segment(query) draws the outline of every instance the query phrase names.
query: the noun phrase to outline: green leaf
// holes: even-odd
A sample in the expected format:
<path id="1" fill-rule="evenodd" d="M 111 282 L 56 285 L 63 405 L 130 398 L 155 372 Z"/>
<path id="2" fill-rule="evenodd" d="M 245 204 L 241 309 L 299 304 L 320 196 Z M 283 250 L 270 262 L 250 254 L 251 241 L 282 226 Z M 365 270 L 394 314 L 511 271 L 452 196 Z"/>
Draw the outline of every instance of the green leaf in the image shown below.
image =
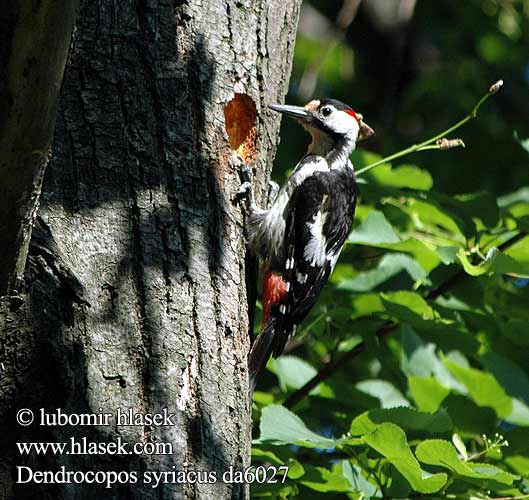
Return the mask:
<path id="1" fill-rule="evenodd" d="M 370 410 L 356 417 L 351 424 L 350 433 L 355 436 L 363 435 L 373 431 L 383 423 L 388 422 L 395 424 L 407 431 L 437 433 L 442 433 L 450 431 L 453 426 L 452 422 L 446 411 L 442 410 L 434 414 L 420 412 L 412 408 L 404 407 L 396 407 L 398 408 L 380 409 L 376 409 Z"/>
<path id="2" fill-rule="evenodd" d="M 493 409 L 486 407 L 477 406 L 472 400 L 465 396 L 454 394 L 450 394 L 442 401 L 442 407 L 445 408 L 454 423 L 455 430 L 462 435 L 472 437 L 493 432 L 497 423 L 497 416 Z"/>
<path id="3" fill-rule="evenodd" d="M 506 464 L 515 472 L 529 479 L 529 427 L 518 427 L 513 429 L 512 429 L 505 434 L 505 438 L 508 440 L 509 446 L 502 449 Z"/>
<path id="4" fill-rule="evenodd" d="M 505 254 L 514 259 L 522 266 L 523 274 L 529 274 L 529 236 L 527 236 L 511 247 L 505 251 Z M 525 230 L 529 233 L 529 225 Z"/>
<path id="5" fill-rule="evenodd" d="M 509 422 L 520 425 L 529 425 L 529 376 L 515 363 L 511 360 L 493 352 L 489 352 L 480 358 L 485 368 L 496 378 L 508 395 L 513 398 L 513 412 L 505 419 Z"/>
<path id="6" fill-rule="evenodd" d="M 389 313 L 400 313 L 403 308 L 409 311 L 415 315 L 419 315 L 425 319 L 433 319 L 435 315 L 433 310 L 430 305 L 426 302 L 422 296 L 417 293 L 409 291 L 397 291 L 399 292 L 394 292 L 382 294 L 382 300 Z"/>
<path id="7" fill-rule="evenodd" d="M 470 218 L 466 217 L 461 217 L 451 212 L 448 207 L 444 205 L 434 198 L 419 199 L 413 198 L 408 201 L 410 212 L 415 220 L 420 222 L 416 225 L 420 227 L 424 225 L 429 228 L 431 232 L 439 233 L 439 228 L 449 233 L 460 240 L 462 240 L 461 236 L 475 233 L 475 227 Z"/>
<path id="8" fill-rule="evenodd" d="M 351 486 L 351 491 L 361 493 L 364 498 L 369 498 L 381 497 L 382 495 L 378 486 L 370 482 L 362 473 L 362 469 L 357 465 L 352 464 L 348 461 L 344 460 L 337 465 L 342 467 L 342 474 L 349 482 Z"/>
<path id="9" fill-rule="evenodd" d="M 480 276 L 486 274 L 504 274 L 529 275 L 529 269 L 517 261 L 513 257 L 501 252 L 496 248 L 492 248 L 487 253 L 485 260 L 477 265 L 471 264 L 463 249 L 458 250 L 457 255 L 461 262 L 465 271 L 472 276 Z"/>
<path id="10" fill-rule="evenodd" d="M 291 481 L 287 481 L 283 484 L 279 478 L 277 483 L 260 483 L 254 482 L 251 487 L 251 498 L 269 498 L 281 500 L 289 498 L 297 498 L 298 488 L 296 484 Z"/>
<path id="11" fill-rule="evenodd" d="M 289 459 L 288 464 L 288 478 L 291 479 L 295 480 L 300 478 L 301 477 L 305 474 L 305 470 L 302 464 L 298 461 L 294 459 Z"/>
<path id="12" fill-rule="evenodd" d="M 308 488 L 322 493 L 333 492 L 347 492 L 351 491 L 351 486 L 347 478 L 346 479 L 343 474 L 336 473 L 321 467 L 316 467 L 309 465 L 305 465 L 305 474 L 299 479 L 299 483 Z"/>
<path id="13" fill-rule="evenodd" d="M 428 171 L 412 165 L 402 165 L 397 167 L 393 167 L 388 164 L 383 164 L 370 171 L 366 174 L 366 178 L 379 185 L 400 188 L 405 188 L 421 190 L 430 190 L 433 185 L 432 177 Z"/>
<path id="14" fill-rule="evenodd" d="M 452 442 L 456 448 L 462 456 L 465 462 L 468 460 L 468 455 L 466 446 L 460 435 L 456 433 L 454 433 L 452 437 Z"/>
<path id="15" fill-rule="evenodd" d="M 380 297 L 385 308 L 388 314 L 402 323 L 407 323 L 419 329 L 431 329 L 437 326 L 442 326 L 440 322 L 433 322 L 432 320 L 436 319 L 436 313 L 432 308 L 425 300 L 422 296 L 415 292 L 407 291 L 397 291 L 399 292 L 381 293 Z"/>
<path id="16" fill-rule="evenodd" d="M 529 138 L 523 139 L 520 138 L 517 131 L 514 131 L 514 135 L 513 133 L 515 139 L 525 151 L 529 153 Z"/>
<path id="17" fill-rule="evenodd" d="M 390 383 L 384 380 L 374 379 L 369 380 L 364 380 L 356 384 L 357 389 L 374 397 L 379 399 L 381 406 L 385 408 L 404 406 L 410 406 L 409 402 L 404 397 L 401 392 Z"/>
<path id="18" fill-rule="evenodd" d="M 456 246 L 441 246 L 436 248 L 437 252 L 441 258 L 442 262 L 446 265 L 450 264 L 455 262 L 459 251 L 460 251 L 460 247 Z"/>
<path id="19" fill-rule="evenodd" d="M 343 280 L 337 288 L 350 291 L 363 292 L 370 291 L 386 281 L 404 271 L 408 273 L 412 280 L 417 281 L 425 281 L 427 277 L 425 270 L 412 258 L 405 254 L 399 253 L 390 253 L 383 256 L 376 269 L 368 271 L 358 274 L 355 278 Z"/>
<path id="20" fill-rule="evenodd" d="M 290 387 L 292 389 L 297 389 L 301 387 L 317 373 L 316 369 L 306 362 L 298 357 L 285 355 L 271 361 L 269 366 L 271 371 L 276 374 L 279 380 L 280 386 L 283 391 L 287 391 Z M 319 388 L 317 387 L 311 391 L 311 394 L 319 394 Z"/>
<path id="21" fill-rule="evenodd" d="M 472 400 L 480 406 L 493 408 L 499 417 L 508 417 L 512 411 L 513 407 L 512 399 L 507 395 L 502 387 L 493 375 L 473 368 L 464 367 L 451 360 L 444 358 L 443 361 L 448 370 L 460 381 L 465 385 Z"/>
<path id="22" fill-rule="evenodd" d="M 416 449 L 416 455 L 420 462 L 430 465 L 434 465 L 448 469 L 464 480 L 484 488 L 492 487 L 496 482 L 504 485 L 511 485 L 516 477 L 492 465 L 475 463 L 465 463 L 460 460 L 453 445 L 447 441 L 441 440 L 427 440 L 420 443 Z"/>
<path id="23" fill-rule="evenodd" d="M 410 376 L 425 377 L 433 375 L 437 383 L 441 387 L 457 389 L 460 392 L 466 392 L 465 387 L 452 376 L 439 357 L 436 352 L 437 346 L 430 342 L 425 342 L 410 325 L 404 324 L 401 328 L 401 344 L 402 346 L 400 367 L 403 373 Z M 429 410 L 427 411 L 435 411 L 439 407 Z M 443 393 L 447 390 L 443 388 Z M 435 391 L 431 396 L 435 396 Z"/>
<path id="24" fill-rule="evenodd" d="M 271 405 L 263 408 L 260 423 L 260 438 L 253 443 L 264 443 L 276 445 L 281 444 L 293 444 L 309 448 L 322 448 L 326 449 L 335 447 L 342 441 L 326 438 L 315 433 L 308 429 L 299 417 L 284 407 L 279 405 Z"/>
<path id="25" fill-rule="evenodd" d="M 423 493 L 433 493 L 438 491 L 446 484 L 447 478 L 446 474 L 442 473 L 434 474 L 429 476 L 421 470 L 420 466 L 410 449 L 404 431 L 393 423 L 384 423 L 374 431 L 363 438 L 368 445 L 387 459 L 406 479 L 414 490 Z"/>
<path id="26" fill-rule="evenodd" d="M 497 199 L 499 207 L 502 208 L 507 208 L 513 205 L 520 203 L 529 203 L 529 186 L 526 186 L 506 195 L 502 196 Z"/>
<path id="27" fill-rule="evenodd" d="M 428 377 L 424 378 L 411 376 L 408 379 L 409 388 L 413 398 L 419 410 L 426 412 L 434 412 L 439 409 L 443 401 L 451 391 L 439 383 L 435 377 Z"/>
<path id="28" fill-rule="evenodd" d="M 478 192 L 476 193 L 464 194 L 455 196 L 453 201 L 458 210 L 463 212 L 470 217 L 480 219 L 487 227 L 493 227 L 498 223 L 499 217 L 499 211 L 496 198 L 488 192 Z"/>
<path id="29" fill-rule="evenodd" d="M 274 465 L 279 466 L 284 465 L 285 462 L 273 452 L 268 450 L 263 450 L 257 447 L 253 447 L 251 452 L 252 456 L 252 462 L 261 462 L 270 463 Z"/>
<path id="30" fill-rule="evenodd" d="M 369 245 L 369 244 L 396 243 L 400 241 L 400 239 L 389 222 L 386 219 L 383 213 L 372 209 L 368 214 L 364 222 L 349 235 L 348 242 L 353 243 Z"/>
<path id="31" fill-rule="evenodd" d="M 384 307 L 380 298 L 380 294 L 376 293 L 372 293 L 368 294 L 364 294 L 351 297 L 351 319 L 354 319 L 374 314 L 375 313 L 384 311 Z"/>

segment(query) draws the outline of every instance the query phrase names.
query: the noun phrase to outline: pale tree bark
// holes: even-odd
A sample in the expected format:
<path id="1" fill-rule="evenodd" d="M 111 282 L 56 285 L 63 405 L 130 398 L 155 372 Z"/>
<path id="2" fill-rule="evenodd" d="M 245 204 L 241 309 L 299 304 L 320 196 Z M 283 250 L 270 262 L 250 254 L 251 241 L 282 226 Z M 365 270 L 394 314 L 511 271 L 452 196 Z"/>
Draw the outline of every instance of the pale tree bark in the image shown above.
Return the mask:
<path id="1" fill-rule="evenodd" d="M 241 182 L 238 170 L 241 158 L 252 167 L 259 199 L 263 202 L 278 136 L 278 120 L 266 106 L 283 100 L 287 88 L 300 0 L 245 0 L 133 1 L 83 0 L 77 22 L 62 88 L 52 155 L 42 189 L 41 204 L 21 293 L 4 297 L 0 304 L 0 484 L 0 498 L 107 499 L 248 499 L 248 485 L 222 483 L 221 476 L 232 465 L 237 471 L 249 465 L 251 408 L 247 399 L 248 305 L 246 282 L 250 272 L 244 238 L 244 211 L 235 198 Z M 14 416 L 20 408 L 62 410 L 69 414 L 108 412 L 129 408 L 141 413 L 169 411 L 177 425 L 74 427 L 18 426 Z M 164 442 L 173 446 L 172 455 L 19 455 L 16 441 L 63 442 L 72 437 L 91 441 Z M 137 472 L 138 480 L 105 489 L 104 485 L 15 483 L 20 464 L 35 470 L 89 470 Z M 155 489 L 142 481 L 144 471 L 176 472 L 185 470 L 216 472 L 219 481 L 213 484 L 172 484 L 171 476 Z"/>

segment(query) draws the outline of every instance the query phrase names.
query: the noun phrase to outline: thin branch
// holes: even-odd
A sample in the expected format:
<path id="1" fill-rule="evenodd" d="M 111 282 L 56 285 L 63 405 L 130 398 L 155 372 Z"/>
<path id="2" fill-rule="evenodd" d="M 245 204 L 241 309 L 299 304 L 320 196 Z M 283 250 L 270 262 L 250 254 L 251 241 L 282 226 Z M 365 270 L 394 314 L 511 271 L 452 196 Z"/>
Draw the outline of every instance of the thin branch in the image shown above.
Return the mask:
<path id="1" fill-rule="evenodd" d="M 290 408 L 294 406 L 307 396 L 315 387 L 346 365 L 353 359 L 366 350 L 366 341 L 362 341 L 361 343 L 338 359 L 332 361 L 327 364 L 311 379 L 303 386 L 291 395 L 284 401 L 283 406 Z M 450 278 L 428 293 L 425 298 L 432 301 L 456 287 L 467 275 L 464 270 L 460 270 Z M 527 236 L 527 232 L 520 232 L 499 246 L 497 250 L 504 251 L 511 247 Z M 376 337 L 379 339 L 386 337 L 398 328 L 401 324 L 392 322 L 380 328 L 376 333 Z"/>
<path id="2" fill-rule="evenodd" d="M 363 168 L 356 171 L 357 177 L 361 177 L 361 175 L 378 166 L 414 152 L 426 150 L 437 149 L 441 150 L 459 146 L 464 147 L 464 143 L 459 139 L 445 140 L 446 136 L 454 132 L 471 120 L 475 118 L 482 104 L 491 96 L 498 92 L 504 81 L 500 80 L 489 88 L 488 92 L 479 100 L 470 113 L 461 120 L 447 129 L 431 138 L 393 154 Z"/>

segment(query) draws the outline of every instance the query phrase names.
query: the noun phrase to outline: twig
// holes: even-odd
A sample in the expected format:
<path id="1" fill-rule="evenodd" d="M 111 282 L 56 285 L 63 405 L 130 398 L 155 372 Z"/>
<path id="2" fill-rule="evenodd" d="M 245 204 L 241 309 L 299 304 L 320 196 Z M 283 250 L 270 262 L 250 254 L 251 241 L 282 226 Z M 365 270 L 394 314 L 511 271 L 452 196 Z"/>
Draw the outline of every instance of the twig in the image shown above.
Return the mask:
<path id="1" fill-rule="evenodd" d="M 497 93 L 503 84 L 501 79 L 489 88 L 488 92 L 479 100 L 470 113 L 454 125 L 442 132 L 429 139 L 418 144 L 413 145 L 405 149 L 393 154 L 363 168 L 356 171 L 357 177 L 380 165 L 391 161 L 414 152 L 435 149 L 448 149 L 452 147 L 465 146 L 461 139 L 446 140 L 445 137 L 452 133 L 477 116 L 478 111 L 482 104 L 491 96 Z"/>
<path id="2" fill-rule="evenodd" d="M 366 341 L 362 341 L 361 343 L 338 359 L 330 362 L 323 367 L 318 373 L 303 386 L 291 395 L 284 401 L 283 406 L 290 408 L 294 406 L 307 396 L 315 387 L 346 365 L 350 361 L 366 350 Z M 426 295 L 426 299 L 432 301 L 454 288 L 463 279 L 468 276 L 464 270 L 460 270 L 450 278 Z M 520 232 L 500 245 L 497 250 L 504 251 L 514 245 L 522 239 L 527 236 L 527 232 Z M 382 339 L 397 329 L 400 323 L 389 323 L 379 329 L 376 333 L 377 339 Z"/>

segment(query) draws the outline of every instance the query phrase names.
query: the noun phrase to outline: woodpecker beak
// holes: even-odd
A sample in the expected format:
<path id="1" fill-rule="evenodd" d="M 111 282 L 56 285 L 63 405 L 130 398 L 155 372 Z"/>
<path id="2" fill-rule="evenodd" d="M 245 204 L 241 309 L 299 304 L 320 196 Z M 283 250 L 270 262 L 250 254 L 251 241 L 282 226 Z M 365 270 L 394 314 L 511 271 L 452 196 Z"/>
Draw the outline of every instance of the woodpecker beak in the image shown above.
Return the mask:
<path id="1" fill-rule="evenodd" d="M 373 129 L 362 121 L 361 119 L 359 123 L 360 128 L 358 136 L 357 141 L 361 141 L 366 139 L 374 135 L 375 133 Z"/>
<path id="2" fill-rule="evenodd" d="M 281 113 L 296 119 L 304 123 L 309 123 L 313 121 L 313 116 L 305 108 L 296 106 L 286 105 L 269 105 L 270 109 Z"/>

